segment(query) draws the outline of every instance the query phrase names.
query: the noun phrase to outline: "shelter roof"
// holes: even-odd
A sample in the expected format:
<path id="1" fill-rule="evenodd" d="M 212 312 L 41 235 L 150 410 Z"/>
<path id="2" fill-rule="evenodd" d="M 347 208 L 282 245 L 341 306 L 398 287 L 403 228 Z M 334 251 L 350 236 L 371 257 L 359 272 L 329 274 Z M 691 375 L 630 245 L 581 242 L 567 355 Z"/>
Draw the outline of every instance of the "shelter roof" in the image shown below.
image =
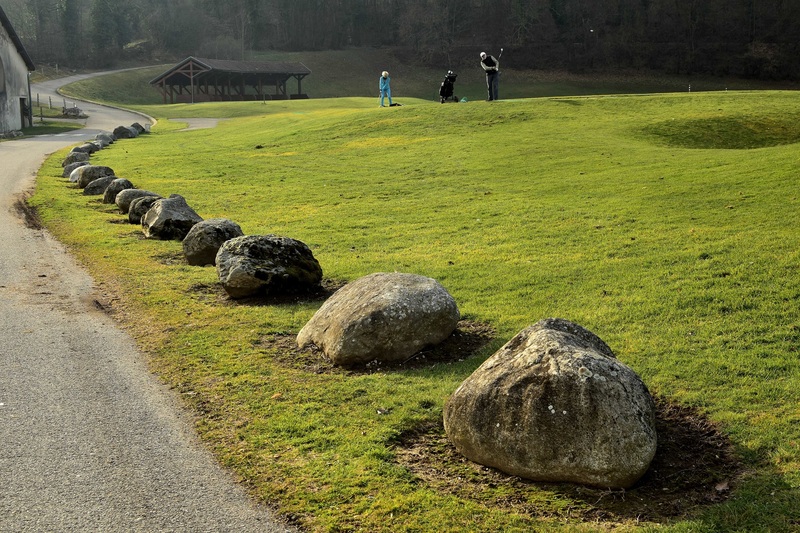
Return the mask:
<path id="1" fill-rule="evenodd" d="M 177 74 L 182 74 L 187 66 L 197 67 L 200 74 L 227 74 L 273 78 L 288 78 L 294 76 L 303 77 L 311 73 L 310 69 L 300 62 L 261 62 L 226 60 L 199 58 L 190 56 L 162 74 L 150 81 L 150 84 L 156 84 L 166 80 Z"/>
<path id="2" fill-rule="evenodd" d="M 36 68 L 32 60 L 25 49 L 20 39 L 14 29 L 10 21 L 0 5 L 0 22 L 10 37 L 18 52 L 24 61 L 30 71 L 34 71 Z"/>

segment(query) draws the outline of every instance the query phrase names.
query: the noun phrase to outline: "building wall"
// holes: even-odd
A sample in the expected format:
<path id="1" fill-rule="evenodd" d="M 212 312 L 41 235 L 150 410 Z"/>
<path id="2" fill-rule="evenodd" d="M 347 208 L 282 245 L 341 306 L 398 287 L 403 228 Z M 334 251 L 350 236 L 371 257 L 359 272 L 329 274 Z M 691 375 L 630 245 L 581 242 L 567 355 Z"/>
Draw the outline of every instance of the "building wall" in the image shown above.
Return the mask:
<path id="1" fill-rule="evenodd" d="M 21 98 L 27 101 L 28 95 L 28 70 L 27 65 L 4 28 L 0 24 L 0 133 L 21 129 L 23 127 Z"/>

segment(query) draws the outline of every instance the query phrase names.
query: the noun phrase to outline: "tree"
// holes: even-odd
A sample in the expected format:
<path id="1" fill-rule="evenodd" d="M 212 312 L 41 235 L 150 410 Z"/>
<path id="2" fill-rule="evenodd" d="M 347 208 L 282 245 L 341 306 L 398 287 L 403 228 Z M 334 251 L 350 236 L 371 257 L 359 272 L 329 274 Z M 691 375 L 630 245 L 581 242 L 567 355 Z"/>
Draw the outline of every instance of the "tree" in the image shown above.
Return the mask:
<path id="1" fill-rule="evenodd" d="M 86 60 L 85 51 L 85 41 L 83 27 L 83 19 L 78 0 L 62 0 L 60 7 L 61 29 L 63 36 L 64 47 L 63 51 L 66 56 L 62 59 L 62 63 L 73 64 Z"/>
<path id="2" fill-rule="evenodd" d="M 94 52 L 93 56 L 94 62 L 97 66 L 108 66 L 111 62 L 117 51 L 121 49 L 120 40 L 117 31 L 117 22 L 115 10 L 115 2 L 112 0 L 92 0 L 90 16 L 91 16 L 91 42 Z"/>
<path id="3" fill-rule="evenodd" d="M 703 72 L 777 78 L 800 77 L 800 65 L 796 60 L 800 47 L 800 2 L 796 0 L 536 0 L 229 0 L 125 0 L 4 0 L 3 5 L 31 55 L 40 63 L 50 62 L 107 65 L 122 57 L 126 43 L 145 40 L 162 57 L 177 57 L 200 53 L 242 59 L 252 50 L 319 50 L 358 46 L 396 46 L 413 50 L 416 61 L 452 64 L 465 50 L 511 48 L 515 67 L 564 68 L 595 68 L 648 67 L 673 72 Z"/>

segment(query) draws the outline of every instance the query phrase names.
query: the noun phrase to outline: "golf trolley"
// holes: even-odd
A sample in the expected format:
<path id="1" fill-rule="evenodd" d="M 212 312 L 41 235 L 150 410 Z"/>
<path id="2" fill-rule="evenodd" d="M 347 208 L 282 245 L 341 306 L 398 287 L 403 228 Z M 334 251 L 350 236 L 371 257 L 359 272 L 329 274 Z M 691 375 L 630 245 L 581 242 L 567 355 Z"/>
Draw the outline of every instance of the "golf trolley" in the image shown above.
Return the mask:
<path id="1" fill-rule="evenodd" d="M 444 103 L 449 100 L 455 102 L 459 102 L 458 97 L 454 95 L 454 84 L 458 75 L 449 69 L 442 83 L 439 91 L 440 103 Z"/>

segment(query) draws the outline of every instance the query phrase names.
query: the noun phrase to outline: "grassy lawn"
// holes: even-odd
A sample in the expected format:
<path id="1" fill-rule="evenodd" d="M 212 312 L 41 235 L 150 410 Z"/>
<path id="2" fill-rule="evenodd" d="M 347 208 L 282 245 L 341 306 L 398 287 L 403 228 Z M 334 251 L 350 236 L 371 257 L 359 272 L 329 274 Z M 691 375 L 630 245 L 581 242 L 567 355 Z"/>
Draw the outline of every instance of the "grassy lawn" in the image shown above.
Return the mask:
<path id="1" fill-rule="evenodd" d="M 280 512 L 312 531 L 517 531 L 546 530 L 789 531 L 800 527 L 800 216 L 797 170 L 800 116 L 795 92 L 727 92 L 632 96 L 559 97 L 444 105 L 403 97 L 404 107 L 379 109 L 373 97 L 258 103 L 203 104 L 145 108 L 157 117 L 228 116 L 216 129 L 181 132 L 179 123 L 163 119 L 150 135 L 121 142 L 93 156 L 93 163 L 107 165 L 142 189 L 183 195 L 203 218 L 230 217 L 249 234 L 278 233 L 309 244 L 332 286 L 381 270 L 415 273 L 437 278 L 455 297 L 466 323 L 494 331 L 490 344 L 461 358 L 360 372 L 340 370 L 293 348 L 293 337 L 323 302 L 318 298 L 233 302 L 226 298 L 213 269 L 186 266 L 178 242 L 147 241 L 113 209 L 83 195 L 60 177 L 62 151 L 45 163 L 32 201 L 49 229 L 79 257 L 106 292 L 109 305 L 150 356 L 152 367 L 197 410 L 197 429 L 225 466 L 231 467 L 257 496 L 277 505 Z M 655 395 L 707 417 L 730 441 L 742 467 L 732 479 L 709 474 L 706 490 L 727 482 L 732 489 L 712 505 L 694 505 L 673 485 L 675 509 L 659 509 L 637 486 L 622 496 L 565 486 L 521 483 L 450 458 L 424 476 L 409 464 L 408 435 L 425 433 L 437 453 L 450 454 L 440 436 L 443 400 L 492 352 L 523 328 L 545 317 L 563 317 L 589 328 L 607 342 L 621 360 L 637 372 Z M 626 512 L 608 510 L 609 499 L 626 500 Z"/>
<path id="2" fill-rule="evenodd" d="M 33 127 L 26 127 L 21 130 L 24 136 L 50 135 L 68 132 L 83 128 L 85 126 L 80 123 L 68 121 L 42 121 L 35 118 Z M 4 142 L 7 139 L 0 139 L 0 142 Z"/>

